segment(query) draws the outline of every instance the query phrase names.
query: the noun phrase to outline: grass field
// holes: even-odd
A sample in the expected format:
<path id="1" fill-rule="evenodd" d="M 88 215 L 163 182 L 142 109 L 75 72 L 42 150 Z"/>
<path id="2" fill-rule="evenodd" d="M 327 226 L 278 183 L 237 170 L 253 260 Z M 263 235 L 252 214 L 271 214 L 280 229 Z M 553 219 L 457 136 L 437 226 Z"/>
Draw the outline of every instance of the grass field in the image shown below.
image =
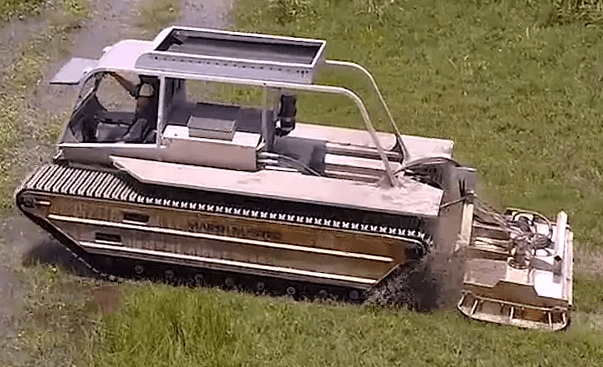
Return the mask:
<path id="1" fill-rule="evenodd" d="M 492 366 L 555 366 L 573 364 L 583 366 L 598 366 L 603 358 L 602 343 L 592 335 L 577 331 L 561 334 L 529 332 L 471 323 L 451 313 L 442 313 L 432 317 L 410 313 L 397 314 L 392 312 L 344 307 L 324 307 L 314 304 L 296 304 L 281 300 L 262 299 L 214 291 L 197 292 L 180 289 L 175 291 L 161 286 L 136 291 L 134 296 L 127 297 L 122 311 L 104 318 L 105 327 L 101 336 L 101 353 L 95 354 L 90 363 L 96 366 L 127 366 L 151 364 L 155 366 L 233 366 Z"/>
<path id="2" fill-rule="evenodd" d="M 94 295 L 99 286 L 53 269 L 40 267 L 23 274 L 32 290 L 25 301 L 28 309 L 22 320 L 21 339 L 32 349 L 37 360 L 59 362 L 84 366 L 126 366 L 141 365 L 166 366 L 454 366 L 599 366 L 603 360 L 603 334 L 578 324 L 566 332 L 548 333 L 478 323 L 466 320 L 453 311 L 440 311 L 430 315 L 337 305 L 323 305 L 225 292 L 212 289 L 199 290 L 144 283 L 127 283 L 104 290 L 105 295 L 114 293 L 114 299 L 107 302 L 115 311 L 102 314 Z"/>
<path id="3" fill-rule="evenodd" d="M 123 295 L 119 311 L 101 315 L 91 304 L 90 284 L 51 269 L 35 269 L 25 274 L 34 290 L 26 300 L 30 312 L 22 320 L 24 341 L 50 355 L 53 345 L 69 346 L 81 365 L 112 366 L 152 365 L 157 366 L 484 366 L 600 366 L 603 362 L 603 291 L 602 250 L 603 164 L 602 125 L 603 50 L 601 2 L 595 1 L 499 0 L 495 1 L 377 0 L 236 0 L 235 7 L 236 29 L 328 39 L 328 58 L 356 61 L 373 72 L 403 133 L 454 139 L 457 159 L 478 169 L 484 183 L 484 195 L 496 204 L 530 208 L 552 216 L 562 209 L 568 212 L 576 237 L 575 301 L 578 309 L 573 327 L 567 332 L 551 334 L 469 322 L 453 311 L 441 311 L 428 315 L 342 306 L 331 307 L 208 290 L 195 290 L 147 284 L 124 284 L 116 291 Z M 319 109 L 309 99 L 303 116 L 315 114 L 336 125 L 350 125 L 351 109 L 328 101 Z"/>
<path id="4" fill-rule="evenodd" d="M 42 79 L 48 60 L 61 56 L 68 51 L 66 41 L 71 31 L 80 25 L 78 24 L 89 15 L 85 2 L 77 0 L 60 0 L 52 3 L 40 1 L 8 1 L 0 0 L 0 18 L 33 10 L 29 6 L 35 3 L 39 6 L 46 6 L 52 15 L 43 31 L 39 32 L 32 32 L 30 37 L 24 42 L 14 45 L 19 51 L 14 53 L 15 57 L 7 62 L 7 67 L 0 71 L 0 210 L 6 210 L 12 206 L 12 196 L 16 179 L 22 176 L 18 162 L 20 158 L 16 156 L 16 147 L 28 139 L 33 139 L 40 144 L 53 144 L 57 134 L 57 127 L 61 124 L 63 116 L 38 116 L 39 111 L 35 111 L 36 116 L 32 117 L 26 100 L 32 95 L 33 89 Z"/>

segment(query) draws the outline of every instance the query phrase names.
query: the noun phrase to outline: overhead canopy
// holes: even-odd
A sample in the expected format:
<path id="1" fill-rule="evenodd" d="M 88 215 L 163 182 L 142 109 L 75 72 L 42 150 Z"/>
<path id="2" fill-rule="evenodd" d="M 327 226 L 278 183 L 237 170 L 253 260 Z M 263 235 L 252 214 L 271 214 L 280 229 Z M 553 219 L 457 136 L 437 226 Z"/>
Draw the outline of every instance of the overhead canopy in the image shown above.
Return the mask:
<path id="1" fill-rule="evenodd" d="M 155 48 L 140 55 L 136 63 L 136 68 L 159 71 L 188 73 L 212 76 L 294 83 L 311 84 L 319 66 L 324 61 L 326 42 L 319 40 L 224 31 L 206 29 L 179 27 L 171 27 L 160 33 L 154 41 Z"/>

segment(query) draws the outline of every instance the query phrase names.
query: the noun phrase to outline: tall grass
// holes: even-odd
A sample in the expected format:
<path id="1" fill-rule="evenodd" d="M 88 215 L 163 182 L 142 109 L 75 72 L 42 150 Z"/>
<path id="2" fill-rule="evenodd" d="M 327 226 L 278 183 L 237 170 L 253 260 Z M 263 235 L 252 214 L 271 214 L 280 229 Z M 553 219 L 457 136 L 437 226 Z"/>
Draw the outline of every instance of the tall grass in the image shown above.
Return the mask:
<path id="1" fill-rule="evenodd" d="M 496 326 L 473 323 L 445 311 L 428 317 L 416 314 L 345 307 L 324 307 L 314 304 L 295 304 L 287 301 L 224 293 L 220 291 L 208 290 L 200 292 L 182 288 L 174 289 L 161 286 L 133 292 L 127 291 L 122 311 L 105 317 L 105 327 L 98 339 L 99 350 L 83 363 L 92 366 L 243 366 L 529 366 L 598 366 L 603 358 L 603 342 L 598 334 L 592 335 L 579 330 L 555 334 L 526 331 Z"/>

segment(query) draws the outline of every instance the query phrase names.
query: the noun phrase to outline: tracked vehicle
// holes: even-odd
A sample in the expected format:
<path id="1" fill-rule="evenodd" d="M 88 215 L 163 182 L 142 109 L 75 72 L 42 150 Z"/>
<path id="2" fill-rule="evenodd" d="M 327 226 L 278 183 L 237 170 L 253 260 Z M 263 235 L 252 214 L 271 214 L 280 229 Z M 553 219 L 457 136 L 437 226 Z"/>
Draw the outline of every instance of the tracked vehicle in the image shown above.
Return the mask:
<path id="1" fill-rule="evenodd" d="M 572 303 L 572 232 L 562 211 L 554 222 L 530 211 L 512 210 L 500 213 L 484 205 L 474 193 L 475 171 L 452 160 L 453 141 L 400 134 L 371 74 L 355 63 L 326 60 L 326 41 L 172 26 L 160 32 L 153 41 L 125 40 L 106 48 L 100 60 L 73 58 L 54 76 L 53 84 L 78 85 L 80 92 L 71 117 L 67 120 L 52 162 L 37 168 L 16 190 L 16 203 L 22 213 L 41 226 L 98 273 L 122 276 L 157 274 L 169 278 L 187 276 L 201 283 L 210 279 L 232 286 L 244 284 L 260 291 L 277 287 L 290 294 L 344 295 L 348 300 L 419 303 L 422 284 L 413 287 L 409 279 L 429 275 L 415 270 L 437 254 L 447 261 L 459 257 L 464 267 L 452 270 L 453 275 L 462 272 L 457 306 L 464 315 L 477 320 L 552 330 L 563 329 L 568 325 Z M 346 98 L 360 115 L 365 129 L 352 129 L 302 122 L 302 98 L 333 95 Z M 255 87 L 260 103 L 252 106 L 212 101 L 225 93 L 204 87 L 207 83 Z M 356 73 L 355 81 L 365 81 L 374 102 L 370 110 L 360 94 L 347 87 L 317 82 L 319 72 Z M 391 132 L 377 132 L 373 125 L 377 115 L 376 105 Z"/>

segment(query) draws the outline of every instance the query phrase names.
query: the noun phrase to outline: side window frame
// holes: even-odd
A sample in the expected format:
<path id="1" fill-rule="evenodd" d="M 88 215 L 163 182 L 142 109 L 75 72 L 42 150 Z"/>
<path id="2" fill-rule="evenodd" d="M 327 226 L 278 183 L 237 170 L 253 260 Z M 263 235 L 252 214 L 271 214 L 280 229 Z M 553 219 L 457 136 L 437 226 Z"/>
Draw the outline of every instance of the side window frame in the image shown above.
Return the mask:
<path id="1" fill-rule="evenodd" d="M 95 94 L 99 86 L 100 82 L 104 76 L 105 72 L 96 72 L 96 73 L 89 75 L 80 85 L 77 99 L 72 112 L 76 112 L 81 106 L 91 95 Z M 91 82 L 89 81 L 93 80 L 93 85 L 91 89 L 82 97 L 82 92 L 84 92 L 84 88 L 86 88 L 86 83 Z"/>

